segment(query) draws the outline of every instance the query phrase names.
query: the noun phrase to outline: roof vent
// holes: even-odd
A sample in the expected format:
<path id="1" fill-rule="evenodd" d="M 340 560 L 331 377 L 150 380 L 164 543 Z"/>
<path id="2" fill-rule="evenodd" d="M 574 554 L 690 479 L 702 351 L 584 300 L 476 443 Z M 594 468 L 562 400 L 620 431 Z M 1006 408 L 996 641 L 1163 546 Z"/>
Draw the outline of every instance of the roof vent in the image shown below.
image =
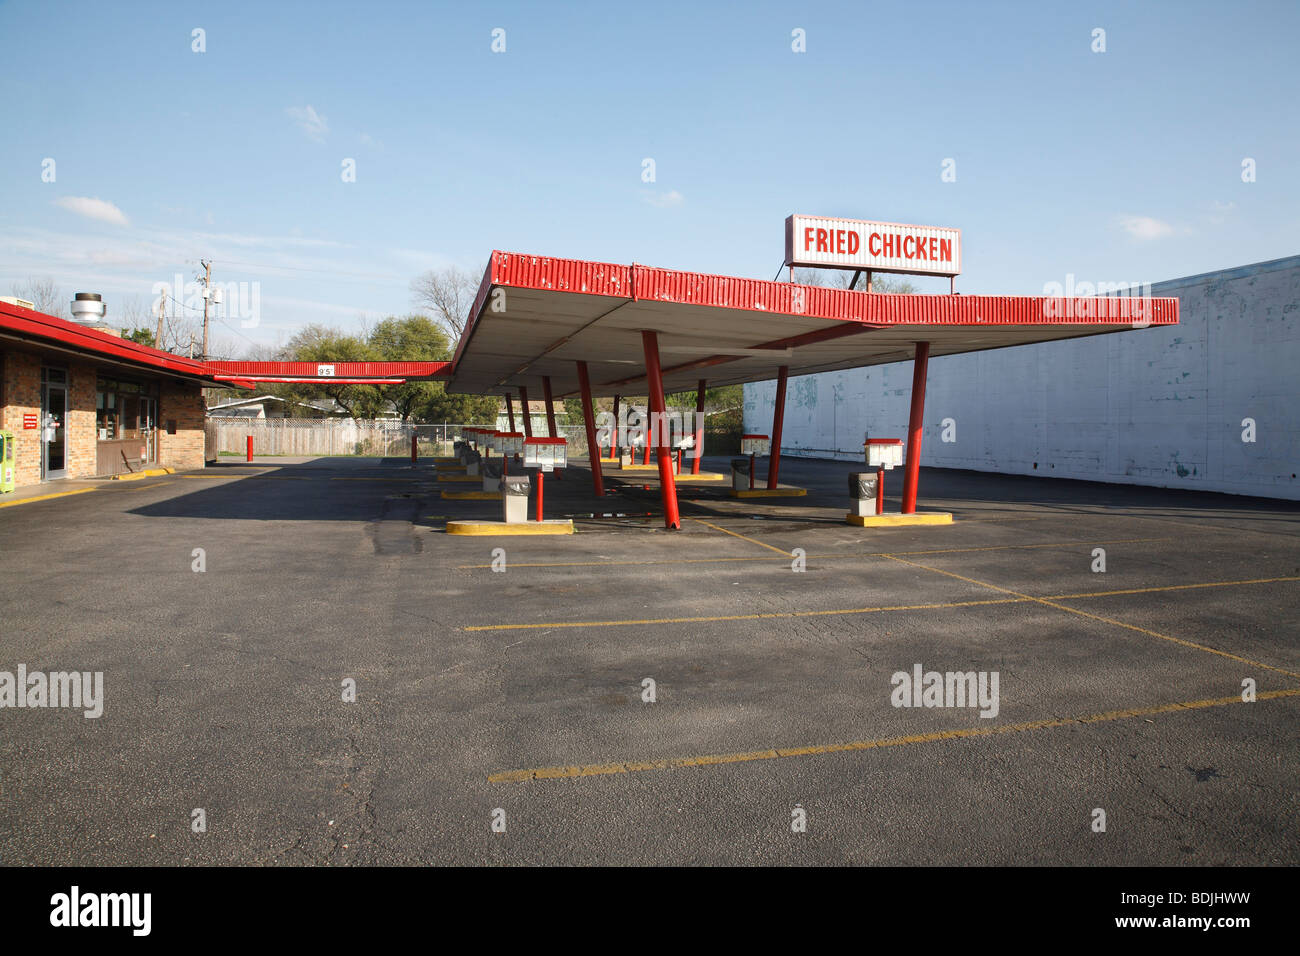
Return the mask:
<path id="1" fill-rule="evenodd" d="M 86 325 L 97 325 L 102 321 L 106 313 L 106 307 L 100 294 L 92 293 L 76 293 L 71 306 L 71 312 L 73 321 Z"/>

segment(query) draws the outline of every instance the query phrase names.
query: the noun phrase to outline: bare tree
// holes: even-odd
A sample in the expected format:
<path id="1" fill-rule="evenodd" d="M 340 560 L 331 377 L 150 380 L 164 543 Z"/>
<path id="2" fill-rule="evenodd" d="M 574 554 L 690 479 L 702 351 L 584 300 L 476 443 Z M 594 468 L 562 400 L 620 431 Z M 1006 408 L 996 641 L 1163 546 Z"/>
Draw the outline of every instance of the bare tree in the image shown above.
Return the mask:
<path id="1" fill-rule="evenodd" d="M 794 275 L 795 281 L 799 284 L 849 289 L 855 273 L 851 270 L 803 269 L 796 269 Z M 872 278 L 872 291 L 876 293 L 915 294 L 919 291 L 914 284 L 904 277 L 893 277 L 876 273 Z M 866 291 L 865 277 L 860 277 L 857 286 L 857 291 Z"/>
<path id="2" fill-rule="evenodd" d="M 67 301 L 58 285 L 53 278 L 47 277 L 37 278 L 30 276 L 26 283 L 14 286 L 12 294 L 18 298 L 33 302 L 37 311 L 58 317 L 66 317 L 70 314 Z"/>
<path id="3" fill-rule="evenodd" d="M 443 325 L 453 343 L 458 342 L 466 324 L 479 287 L 480 278 L 453 265 L 442 269 L 427 271 L 412 281 L 411 289 L 415 305 L 432 313 L 431 317 Z"/>

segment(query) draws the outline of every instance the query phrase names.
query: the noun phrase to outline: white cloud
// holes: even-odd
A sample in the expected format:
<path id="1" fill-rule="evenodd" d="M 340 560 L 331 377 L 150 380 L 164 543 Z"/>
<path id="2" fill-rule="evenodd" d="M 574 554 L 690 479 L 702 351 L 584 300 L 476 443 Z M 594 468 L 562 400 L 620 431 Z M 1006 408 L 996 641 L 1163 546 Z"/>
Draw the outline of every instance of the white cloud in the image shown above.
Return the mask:
<path id="1" fill-rule="evenodd" d="M 684 197 L 677 190 L 673 190 L 662 193 L 651 193 L 645 196 L 645 200 L 652 205 L 662 208 L 674 207 L 681 205 L 684 201 Z"/>
<path id="2" fill-rule="evenodd" d="M 310 139 L 319 143 L 323 143 L 329 130 L 326 118 L 317 113 L 309 103 L 304 107 L 288 107 L 285 112 L 292 118 L 301 131 Z"/>
<path id="3" fill-rule="evenodd" d="M 67 196 L 54 200 L 54 204 L 75 214 L 88 218 L 123 226 L 129 225 L 129 220 L 121 210 L 113 203 L 96 198 Z"/>
<path id="4" fill-rule="evenodd" d="M 1164 238 L 1175 234 L 1175 228 L 1168 223 L 1151 217 L 1139 216 L 1126 216 L 1121 218 L 1121 225 L 1133 238 L 1144 241 L 1154 240 Z"/>

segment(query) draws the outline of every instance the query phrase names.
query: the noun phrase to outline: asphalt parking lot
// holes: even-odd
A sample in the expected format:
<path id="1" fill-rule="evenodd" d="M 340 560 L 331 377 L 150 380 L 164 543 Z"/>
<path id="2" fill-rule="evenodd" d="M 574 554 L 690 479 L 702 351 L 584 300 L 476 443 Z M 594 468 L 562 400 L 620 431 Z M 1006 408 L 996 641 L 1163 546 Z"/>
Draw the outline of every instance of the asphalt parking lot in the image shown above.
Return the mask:
<path id="1" fill-rule="evenodd" d="M 498 515 L 498 503 L 444 500 L 430 463 L 340 458 L 225 464 L 201 472 L 97 485 L 94 491 L 0 510 L 0 605 L 5 608 L 0 669 L 103 671 L 104 715 L 92 720 L 70 710 L 0 708 L 0 864 L 1208 864 L 1300 864 L 1300 506 L 1283 502 L 1066 481 L 922 470 L 922 507 L 952 511 L 952 526 L 863 529 L 844 524 L 846 463 L 785 459 L 781 480 L 810 490 L 805 499 L 733 501 L 720 487 L 681 487 L 683 529 L 663 531 L 654 482 L 611 479 L 613 494 L 596 502 L 583 468 L 546 482 L 547 517 L 576 516 L 573 537 L 476 538 L 444 534 L 448 518 Z M 895 707 L 892 674 L 922 671 L 998 673 L 996 716 L 969 706 Z M 889 475 L 889 510 L 896 510 L 901 475 Z M 356 702 L 343 701 L 343 680 L 356 680 Z M 195 808 L 204 809 L 206 833 L 191 828 Z"/>

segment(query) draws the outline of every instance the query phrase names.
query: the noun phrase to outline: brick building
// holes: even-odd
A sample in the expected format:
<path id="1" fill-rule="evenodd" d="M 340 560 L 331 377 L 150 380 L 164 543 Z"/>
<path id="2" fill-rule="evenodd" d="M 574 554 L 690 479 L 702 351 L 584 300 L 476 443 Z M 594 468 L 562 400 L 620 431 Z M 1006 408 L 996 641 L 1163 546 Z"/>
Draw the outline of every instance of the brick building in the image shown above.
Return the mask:
<path id="1" fill-rule="evenodd" d="M 201 389 L 218 385 L 205 364 L 131 342 L 111 333 L 37 312 L 21 305 L 0 301 L 0 428 L 14 435 L 14 480 L 17 487 L 66 478 L 86 478 L 138 471 L 152 467 L 203 468 L 205 406 Z"/>

